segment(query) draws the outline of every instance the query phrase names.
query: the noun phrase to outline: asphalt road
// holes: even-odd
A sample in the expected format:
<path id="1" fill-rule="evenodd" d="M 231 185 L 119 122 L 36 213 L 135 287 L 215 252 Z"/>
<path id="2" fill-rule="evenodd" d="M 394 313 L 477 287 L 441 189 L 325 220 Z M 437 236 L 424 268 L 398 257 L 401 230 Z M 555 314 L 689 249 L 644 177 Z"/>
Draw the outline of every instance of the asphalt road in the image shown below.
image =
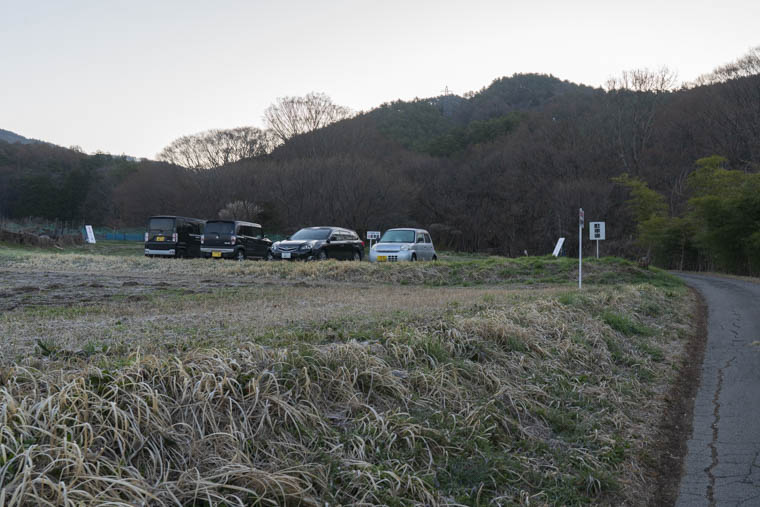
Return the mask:
<path id="1" fill-rule="evenodd" d="M 707 339 L 699 389 L 694 405 L 693 432 L 687 443 L 688 449 L 676 504 L 680 507 L 703 506 L 760 506 L 760 284 L 732 279 L 686 274 L 680 274 L 686 283 L 700 291 L 708 306 Z"/>

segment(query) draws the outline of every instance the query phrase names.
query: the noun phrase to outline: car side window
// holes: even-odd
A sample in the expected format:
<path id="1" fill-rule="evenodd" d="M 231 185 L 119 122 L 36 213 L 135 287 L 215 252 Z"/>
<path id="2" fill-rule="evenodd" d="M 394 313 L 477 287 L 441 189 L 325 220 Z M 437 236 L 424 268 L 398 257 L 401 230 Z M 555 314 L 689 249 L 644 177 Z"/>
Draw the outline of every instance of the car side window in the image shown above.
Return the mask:
<path id="1" fill-rule="evenodd" d="M 425 242 L 428 243 L 432 243 L 431 237 L 430 237 L 428 233 L 424 234 L 425 238 Z"/>
<path id="2" fill-rule="evenodd" d="M 257 239 L 261 239 L 262 237 L 262 229 L 258 227 L 254 227 L 253 226 L 251 235 Z"/>
<path id="3" fill-rule="evenodd" d="M 424 235 L 420 233 L 418 233 L 416 237 L 416 243 L 422 243 L 426 240 L 424 240 Z"/>

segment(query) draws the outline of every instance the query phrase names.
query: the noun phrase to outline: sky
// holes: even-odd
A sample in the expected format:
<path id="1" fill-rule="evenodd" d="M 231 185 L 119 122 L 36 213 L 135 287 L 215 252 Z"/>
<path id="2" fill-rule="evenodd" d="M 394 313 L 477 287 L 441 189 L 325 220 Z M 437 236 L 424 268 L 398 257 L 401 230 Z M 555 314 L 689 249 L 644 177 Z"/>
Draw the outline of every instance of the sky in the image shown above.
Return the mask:
<path id="1" fill-rule="evenodd" d="M 324 92 L 336 103 L 360 112 L 389 101 L 441 95 L 446 88 L 457 95 L 487 87 L 494 79 L 516 73 L 537 72 L 596 87 L 627 69 L 669 67 L 683 83 L 741 56 L 760 43 L 760 0 L 458 0 L 281 0 L 277 1 L 115 0 L 0 0 L 0 128 L 67 147 L 77 145 L 90 154 L 96 151 L 150 158 L 178 137 L 211 129 L 247 126 L 265 127 L 262 112 L 280 97 Z"/>

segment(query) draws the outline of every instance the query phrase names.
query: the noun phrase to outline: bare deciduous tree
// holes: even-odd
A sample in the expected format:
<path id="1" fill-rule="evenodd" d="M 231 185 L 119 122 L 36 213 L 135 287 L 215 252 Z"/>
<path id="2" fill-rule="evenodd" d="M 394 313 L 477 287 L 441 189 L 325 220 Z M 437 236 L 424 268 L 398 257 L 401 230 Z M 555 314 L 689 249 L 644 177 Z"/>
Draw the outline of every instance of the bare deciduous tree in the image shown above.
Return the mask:
<path id="1" fill-rule="evenodd" d="M 748 53 L 734 61 L 716 68 L 711 72 L 698 77 L 693 84 L 698 86 L 718 83 L 742 77 L 747 77 L 760 74 L 760 45 L 749 50 Z"/>
<path id="2" fill-rule="evenodd" d="M 677 74 L 666 67 L 654 71 L 645 68 L 621 72 L 621 76 L 608 79 L 606 87 L 614 109 L 613 113 L 615 125 L 615 142 L 619 158 L 625 170 L 635 175 L 639 174 L 642 168 L 641 157 L 652 136 L 655 117 L 664 98 L 667 94 L 675 89 L 677 82 Z"/>
<path id="3" fill-rule="evenodd" d="M 326 126 L 337 121 L 351 117 L 353 112 L 348 108 L 333 103 L 329 96 L 323 93 L 312 92 L 303 97 L 283 97 L 279 99 L 265 110 L 264 119 L 268 126 L 282 143 L 294 136 L 312 131 Z"/>
<path id="4" fill-rule="evenodd" d="M 194 170 L 207 169 L 224 165 L 241 159 L 266 155 L 274 148 L 275 138 L 271 132 L 253 127 L 240 127 L 235 129 L 217 130 L 211 130 L 192 135 L 180 137 L 162 150 L 157 156 L 158 160 L 167 162 Z"/>
<path id="5" fill-rule="evenodd" d="M 223 209 L 218 212 L 219 219 L 251 221 L 255 221 L 261 213 L 263 211 L 261 207 L 247 200 L 239 200 L 228 203 Z"/>
<path id="6" fill-rule="evenodd" d="M 677 86 L 677 73 L 666 67 L 662 67 L 654 71 L 646 68 L 623 71 L 619 77 L 612 77 L 608 79 L 605 86 L 608 91 L 625 90 L 636 92 L 651 92 L 655 93 L 671 91 Z"/>

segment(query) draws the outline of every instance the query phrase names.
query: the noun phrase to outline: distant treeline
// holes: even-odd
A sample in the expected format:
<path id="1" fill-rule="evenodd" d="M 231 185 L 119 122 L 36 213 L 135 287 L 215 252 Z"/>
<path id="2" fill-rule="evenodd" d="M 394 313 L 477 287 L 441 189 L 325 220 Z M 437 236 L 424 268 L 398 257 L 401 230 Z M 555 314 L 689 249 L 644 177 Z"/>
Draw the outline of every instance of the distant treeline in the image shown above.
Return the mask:
<path id="1" fill-rule="evenodd" d="M 211 218 L 232 201 L 254 203 L 258 220 L 267 230 L 286 233 L 306 225 L 336 224 L 362 231 L 409 225 L 428 227 L 440 247 L 513 255 L 550 253 L 558 237 L 566 237 L 569 253 L 577 250 L 578 207 L 584 207 L 587 221 L 606 221 L 607 239 L 600 248 L 603 254 L 652 257 L 661 266 L 758 272 L 760 213 L 755 188 L 760 161 L 760 64 L 747 57 L 701 78 L 699 82 L 675 90 L 667 70 L 626 72 L 603 90 L 581 86 L 544 75 L 516 75 L 495 80 L 489 87 L 463 97 L 449 95 L 406 102 L 398 101 L 286 140 L 263 154 L 208 169 L 188 169 L 167 163 L 130 161 L 105 155 L 90 156 L 51 146 L 0 143 L 0 213 L 10 218 L 34 215 L 120 227 L 141 225 L 150 214 L 169 213 Z M 637 211 L 631 191 L 643 188 L 658 196 L 655 213 L 644 217 Z"/>

